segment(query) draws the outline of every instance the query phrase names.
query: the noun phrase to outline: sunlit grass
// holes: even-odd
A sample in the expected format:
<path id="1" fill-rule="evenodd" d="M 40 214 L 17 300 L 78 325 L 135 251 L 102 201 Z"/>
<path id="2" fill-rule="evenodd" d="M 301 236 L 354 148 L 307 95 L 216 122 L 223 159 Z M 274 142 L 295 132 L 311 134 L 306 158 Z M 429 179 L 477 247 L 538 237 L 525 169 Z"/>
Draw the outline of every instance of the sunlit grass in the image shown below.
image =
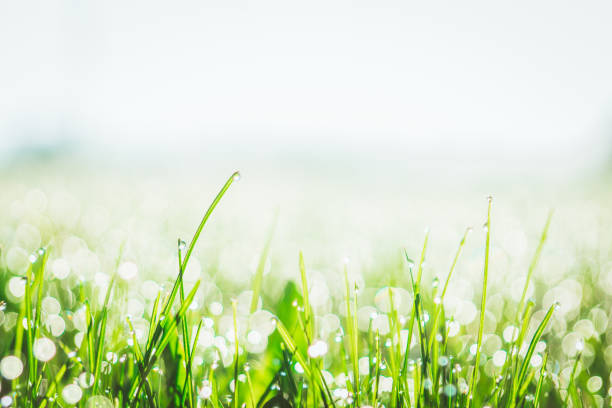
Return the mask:
<path id="1" fill-rule="evenodd" d="M 193 269 L 194 251 L 212 213 L 239 176 L 237 172 L 228 179 L 204 215 L 189 244 L 178 239 L 175 278 L 170 282 L 138 279 L 137 266 L 125 257 L 122 243 L 105 273 L 87 277 L 74 270 L 79 266 L 52 243 L 32 253 L 21 270 L 15 254 L 4 254 L 0 283 L 7 297 L 0 304 L 0 343 L 1 405 L 23 407 L 83 406 L 88 407 L 235 407 L 416 407 L 516 407 L 599 406 L 610 401 L 606 394 L 609 382 L 607 365 L 594 360 L 606 357 L 610 350 L 604 341 L 609 319 L 601 300 L 571 309 L 569 318 L 554 319 L 561 306 L 544 296 L 533 297 L 530 293 L 551 222 L 549 214 L 526 273 L 517 270 L 516 280 L 524 279 L 519 302 L 512 302 L 505 293 L 491 293 L 488 285 L 491 274 L 491 235 L 495 228 L 492 198 L 488 197 L 480 281 L 469 283 L 480 296 L 480 310 L 476 310 L 471 298 L 448 300 L 448 293 L 462 282 L 455 272 L 462 259 L 470 228 L 460 238 L 442 287 L 438 278 L 425 282 L 424 271 L 429 255 L 429 230 L 425 234 L 418 258 L 404 250 L 403 263 L 375 270 L 376 281 L 364 283 L 347 260 L 334 276 L 320 277 L 308 270 L 308 254 L 296 253 L 294 281 L 287 282 L 279 296 L 269 297 L 266 288 L 272 278 L 265 274 L 275 227 L 268 233 L 253 276 L 245 272 L 244 278 L 250 289 L 222 302 L 213 279 Z M 500 308 L 494 330 L 490 328 L 489 308 Z M 490 296 L 498 296 L 490 306 Z"/>

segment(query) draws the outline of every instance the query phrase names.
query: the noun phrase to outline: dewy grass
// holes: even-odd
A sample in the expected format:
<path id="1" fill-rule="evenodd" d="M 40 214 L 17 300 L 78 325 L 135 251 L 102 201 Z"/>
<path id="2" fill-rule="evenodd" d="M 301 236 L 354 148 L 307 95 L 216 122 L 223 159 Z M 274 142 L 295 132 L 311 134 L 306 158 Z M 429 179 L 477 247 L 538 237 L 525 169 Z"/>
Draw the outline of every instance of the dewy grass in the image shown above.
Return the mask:
<path id="1" fill-rule="evenodd" d="M 488 202 L 480 310 L 477 322 L 460 326 L 446 304 L 457 275 L 469 229 L 463 234 L 441 289 L 436 278 L 430 286 L 423 280 L 429 235 L 427 231 L 417 264 L 404 252 L 408 266 L 399 279 L 394 269 L 381 270 L 373 308 L 371 287 L 360 288 L 344 264 L 344 286 L 325 303 L 321 301 L 321 281 L 307 267 L 302 253 L 298 253 L 295 271 L 296 283 L 290 282 L 272 298 L 267 292 L 265 270 L 271 252 L 272 228 L 265 242 L 250 284 L 251 290 L 249 299 L 234 298 L 224 315 L 222 305 L 217 305 L 214 313 L 202 308 L 202 299 L 209 293 L 211 281 L 188 281 L 185 274 L 196 245 L 215 207 L 239 176 L 237 172 L 228 179 L 204 215 L 189 244 L 178 241 L 178 270 L 176 279 L 150 299 L 144 312 L 133 315 L 124 312 L 129 289 L 117 274 L 124 254 L 121 249 L 101 301 L 99 291 L 90 280 L 82 280 L 64 293 L 47 269 L 48 258 L 58 249 L 50 246 L 33 254 L 22 276 L 2 265 L 0 285 L 25 289 L 0 304 L 0 322 L 3 326 L 0 341 L 1 407 L 189 407 L 234 408 L 313 407 L 436 408 L 494 407 L 515 408 L 567 406 L 601 406 L 602 376 L 585 377 L 581 360 L 597 347 L 583 341 L 577 354 L 567 359 L 559 349 L 566 346 L 551 336 L 550 328 L 557 305 L 544 308 L 526 297 L 544 246 L 551 220 L 549 216 L 527 272 L 525 284 L 519 300 L 503 322 L 511 329 L 507 343 L 497 345 L 494 354 L 484 346 L 500 338 L 487 329 L 487 295 L 491 258 L 491 198 Z M 70 326 L 58 334 L 48 322 L 60 318 Z M 398 287 L 383 287 L 385 282 L 398 281 Z M 12 316 L 13 324 L 7 331 L 7 316 Z M 599 365 L 593 365 L 593 371 L 606 372 Z"/>
<path id="2" fill-rule="evenodd" d="M 485 311 L 487 291 L 488 274 L 490 250 L 491 219 L 492 199 L 490 195 L 488 198 L 488 203 L 487 220 L 485 224 L 486 234 L 483 280 L 480 315 L 477 341 L 476 346 L 475 361 L 471 381 L 470 391 L 468 395 L 467 406 L 469 408 L 474 397 L 474 392 L 480 371 L 480 359 L 485 320 Z"/>

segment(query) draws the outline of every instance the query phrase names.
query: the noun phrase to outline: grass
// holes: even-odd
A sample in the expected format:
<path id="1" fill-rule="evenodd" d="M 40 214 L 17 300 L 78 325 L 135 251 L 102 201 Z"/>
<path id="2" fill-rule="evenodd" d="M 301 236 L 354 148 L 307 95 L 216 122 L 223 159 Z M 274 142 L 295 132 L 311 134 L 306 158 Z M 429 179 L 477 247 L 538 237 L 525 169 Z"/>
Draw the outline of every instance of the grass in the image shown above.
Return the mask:
<path id="1" fill-rule="evenodd" d="M 188 245 L 179 239 L 177 273 L 172 285 L 159 290 L 140 315 L 132 316 L 124 312 L 130 288 L 118 271 L 124 260 L 120 249 L 101 302 L 97 302 L 101 291 L 90 281 L 79 281 L 67 292 L 48 271 L 48 260 L 57 249 L 50 245 L 33 254 L 23 275 L 4 266 L 0 274 L 0 286 L 6 288 L 7 300 L 1 303 L 3 327 L 0 340 L 2 382 L 0 392 L 2 406 L 33 407 L 231 407 L 235 408 L 310 407 L 516 407 L 602 406 L 606 387 L 586 386 L 588 381 L 608 382 L 606 367 L 595 363 L 586 371 L 582 362 L 584 343 L 576 344 L 577 354 L 564 355 L 559 339 L 551 329 L 557 305 L 545 309 L 528 296 L 547 237 L 552 215 L 550 212 L 526 274 L 519 303 L 505 302 L 504 307 L 515 306 L 512 317 L 496 326 L 510 328 L 509 336 L 487 330 L 487 299 L 491 259 L 492 197 L 488 201 L 478 324 L 459 326 L 445 306 L 449 289 L 458 277 L 454 276 L 471 229 L 462 236 L 441 290 L 437 279 L 426 285 L 422 279 L 428 251 L 429 231 L 425 235 L 418 263 L 405 251 L 399 287 L 380 287 L 377 296 L 385 301 L 362 325 L 363 291 L 344 264 L 344 297 L 330 300 L 337 305 L 338 315 L 319 312 L 304 255 L 300 252 L 296 264 L 300 285 L 288 281 L 280 298 L 265 297 L 266 277 L 264 272 L 275 232 L 272 226 L 260 255 L 244 312 L 237 297 L 231 301 L 231 315 L 212 314 L 198 303 L 204 282 L 185 279 L 191 257 L 211 215 L 240 174 L 234 173 L 224 184 L 203 217 Z M 70 323 L 62 333 L 54 333 L 49 318 L 57 316 Z M 600 338 L 592 337 L 587 350 L 601 356 L 606 350 Z M 14 277 L 22 278 L 24 289 L 21 296 L 8 295 Z M 503 337 L 506 341 L 493 353 L 484 350 L 485 342 Z M 58 301 L 60 309 L 50 313 L 47 305 Z M 6 330 L 8 316 L 16 316 L 13 326 Z M 232 323 L 221 333 L 224 318 Z M 267 338 L 264 349 L 253 347 Z M 568 376 L 560 372 L 562 366 L 570 370 Z M 23 365 L 22 369 L 14 365 L 16 357 Z M 386 281 L 383 270 L 379 281 Z"/>

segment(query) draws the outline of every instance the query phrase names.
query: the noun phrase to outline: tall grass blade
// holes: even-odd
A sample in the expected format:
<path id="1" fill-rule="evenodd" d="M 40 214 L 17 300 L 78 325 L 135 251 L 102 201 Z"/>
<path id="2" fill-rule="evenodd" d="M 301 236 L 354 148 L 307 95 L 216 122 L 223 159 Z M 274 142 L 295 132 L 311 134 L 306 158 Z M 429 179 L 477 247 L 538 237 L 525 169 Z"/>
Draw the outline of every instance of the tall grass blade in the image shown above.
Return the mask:
<path id="1" fill-rule="evenodd" d="M 278 217 L 278 213 L 275 214 L 274 220 L 269 232 L 263 249 L 259 260 L 253 281 L 252 288 L 253 293 L 251 301 L 250 310 L 250 314 L 254 313 L 257 309 L 258 301 L 261 288 L 263 281 L 263 277 L 271 243 L 273 238 L 276 225 Z"/>
<path id="2" fill-rule="evenodd" d="M 480 370 L 480 361 L 482 342 L 484 327 L 486 300 L 488 274 L 490 250 L 491 218 L 492 198 L 490 195 L 488 198 L 488 206 L 486 228 L 486 234 L 485 255 L 483 277 L 483 285 L 481 303 L 480 317 L 477 341 L 477 345 L 475 361 L 467 403 L 467 408 L 469 408 L 474 396 L 475 388 L 478 382 L 478 378 Z"/>

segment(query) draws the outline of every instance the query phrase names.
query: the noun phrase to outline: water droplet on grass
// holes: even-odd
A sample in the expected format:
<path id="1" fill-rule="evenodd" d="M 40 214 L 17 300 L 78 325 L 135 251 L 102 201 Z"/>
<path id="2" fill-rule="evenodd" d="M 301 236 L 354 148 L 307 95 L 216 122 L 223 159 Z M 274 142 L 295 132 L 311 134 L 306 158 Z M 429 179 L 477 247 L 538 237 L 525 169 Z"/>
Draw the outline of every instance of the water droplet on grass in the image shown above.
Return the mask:
<path id="1" fill-rule="evenodd" d="M 83 393 L 81 389 L 78 385 L 74 384 L 66 385 L 62 391 L 62 397 L 67 403 L 72 404 L 76 404 L 82 397 Z"/>
<path id="2" fill-rule="evenodd" d="M 109 363 L 114 364 L 116 364 L 118 360 L 118 357 L 116 353 L 110 351 L 106 353 L 106 359 Z"/>
<path id="3" fill-rule="evenodd" d="M 12 404 L 13 400 L 11 396 L 7 395 L 0 398 L 0 405 L 3 407 L 8 407 Z"/>
<path id="4" fill-rule="evenodd" d="M 239 181 L 241 179 L 241 175 L 239 171 L 237 171 L 233 174 L 232 179 L 233 177 L 233 181 Z"/>
<path id="5" fill-rule="evenodd" d="M 85 406 L 87 408 L 113 408 L 114 406 L 112 402 L 106 397 L 105 396 L 97 395 L 98 396 L 93 396 L 88 399 Z"/>
<path id="6" fill-rule="evenodd" d="M 36 339 L 33 346 L 33 353 L 36 359 L 43 362 L 46 362 L 50 360 L 55 356 L 56 352 L 56 347 L 53 341 L 45 337 L 41 337 L 43 338 Z"/>
<path id="7" fill-rule="evenodd" d="M 203 399 L 207 399 L 211 397 L 213 389 L 209 381 L 205 379 L 202 383 L 202 385 L 198 391 L 198 396 Z"/>
<path id="8" fill-rule="evenodd" d="M 457 392 L 457 389 L 455 385 L 451 384 L 448 384 L 443 387 L 443 392 L 447 397 L 451 398 L 455 396 Z"/>
<path id="9" fill-rule="evenodd" d="M 15 379 L 21 375 L 23 371 L 23 363 L 18 357 L 10 355 L 3 358 L 0 362 L 0 374 L 9 381 Z"/>
<path id="10" fill-rule="evenodd" d="M 85 372 L 84 372 L 79 375 L 79 376 L 78 380 L 79 384 L 82 388 L 89 388 L 94 385 L 94 381 L 95 379 L 93 374 Z"/>
<path id="11" fill-rule="evenodd" d="M 328 351 L 328 347 L 327 343 L 321 340 L 316 340 L 309 346 L 308 351 L 308 355 L 312 358 L 318 358 L 324 356 Z"/>

